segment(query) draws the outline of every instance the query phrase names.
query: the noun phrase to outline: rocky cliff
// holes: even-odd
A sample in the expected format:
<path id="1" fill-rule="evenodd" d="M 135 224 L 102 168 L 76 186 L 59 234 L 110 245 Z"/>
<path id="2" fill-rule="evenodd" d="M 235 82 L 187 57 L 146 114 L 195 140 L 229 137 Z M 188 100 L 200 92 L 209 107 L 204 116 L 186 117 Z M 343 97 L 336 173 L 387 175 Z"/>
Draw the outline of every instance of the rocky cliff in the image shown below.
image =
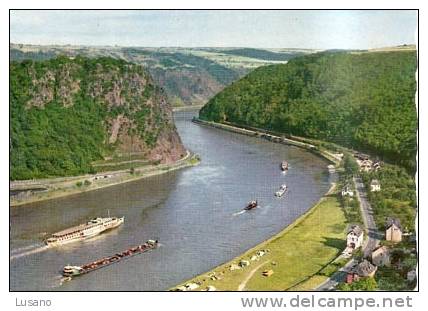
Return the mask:
<path id="1" fill-rule="evenodd" d="M 172 111 L 164 93 L 153 81 L 149 73 L 141 66 L 110 58 L 100 58 L 90 59 L 82 57 L 70 58 L 64 56 L 49 60 L 37 61 L 12 62 L 10 67 L 11 107 L 11 179 L 22 179 L 53 176 L 74 175 L 93 171 L 91 162 L 118 154 L 137 154 L 148 160 L 165 163 L 174 161 L 185 155 L 185 150 L 178 135 L 172 119 Z"/>

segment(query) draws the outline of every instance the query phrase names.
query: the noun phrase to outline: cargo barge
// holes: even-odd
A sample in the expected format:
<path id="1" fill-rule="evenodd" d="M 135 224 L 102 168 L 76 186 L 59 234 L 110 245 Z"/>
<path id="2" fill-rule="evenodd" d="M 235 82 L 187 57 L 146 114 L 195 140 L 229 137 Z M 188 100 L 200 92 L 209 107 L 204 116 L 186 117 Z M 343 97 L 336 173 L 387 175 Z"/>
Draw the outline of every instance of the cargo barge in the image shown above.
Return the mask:
<path id="1" fill-rule="evenodd" d="M 131 257 L 148 251 L 154 249 L 158 247 L 158 240 L 149 240 L 145 243 L 137 246 L 126 250 L 120 253 L 116 253 L 115 255 L 97 260 L 81 266 L 76 266 L 68 265 L 63 268 L 62 273 L 63 277 L 74 277 L 79 276 L 110 265 Z"/>

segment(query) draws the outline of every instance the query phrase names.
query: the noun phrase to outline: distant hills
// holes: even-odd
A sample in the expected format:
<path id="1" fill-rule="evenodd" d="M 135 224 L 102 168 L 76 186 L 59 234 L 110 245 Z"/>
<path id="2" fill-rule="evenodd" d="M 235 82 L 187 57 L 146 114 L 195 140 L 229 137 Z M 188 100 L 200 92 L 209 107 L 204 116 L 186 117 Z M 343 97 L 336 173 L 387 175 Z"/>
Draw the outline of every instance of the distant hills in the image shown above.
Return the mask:
<path id="1" fill-rule="evenodd" d="M 304 55 L 306 52 L 300 51 L 291 50 L 287 52 L 275 52 L 268 50 L 249 48 L 235 48 L 237 49 L 223 50 L 222 53 L 227 54 L 246 57 L 250 58 L 259 59 L 267 61 L 287 61 L 297 56 Z"/>
<path id="2" fill-rule="evenodd" d="M 341 51 L 317 53 L 291 59 L 287 64 L 272 65 L 258 68 L 243 78 L 227 87 L 208 102 L 200 111 L 200 118 L 221 122 L 227 121 L 243 125 L 248 125 L 276 131 L 334 142 L 378 155 L 383 159 L 400 164 L 414 171 L 416 166 L 416 141 L 417 119 L 415 100 L 416 85 L 415 74 L 417 63 L 415 46 L 400 46 L 400 47 L 361 51 L 345 52 Z"/>
<path id="3" fill-rule="evenodd" d="M 294 57 L 314 52 L 314 50 L 298 49 L 263 49 L 241 48 L 155 48 L 133 47 L 112 47 L 68 46 L 46 46 L 10 44 L 10 57 L 12 61 L 21 61 L 26 59 L 39 60 L 45 60 L 61 55 L 74 57 L 80 55 L 92 58 L 97 57 L 110 57 L 125 60 L 132 63 L 144 65 L 149 71 L 153 77 L 154 81 L 164 89 L 172 104 L 176 106 L 206 103 L 209 99 L 228 85 L 242 77 L 255 68 L 276 63 L 285 63 Z"/>

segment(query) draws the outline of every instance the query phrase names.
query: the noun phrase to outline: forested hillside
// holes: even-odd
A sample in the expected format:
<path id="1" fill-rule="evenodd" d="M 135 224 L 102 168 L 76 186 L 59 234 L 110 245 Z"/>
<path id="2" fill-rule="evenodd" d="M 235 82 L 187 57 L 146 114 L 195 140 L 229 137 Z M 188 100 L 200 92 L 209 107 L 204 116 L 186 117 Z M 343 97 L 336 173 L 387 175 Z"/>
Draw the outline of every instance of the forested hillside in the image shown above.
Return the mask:
<path id="1" fill-rule="evenodd" d="M 25 179 L 56 176 L 74 175 L 93 172 L 92 162 L 117 152 L 131 152 L 140 154 L 148 160 L 170 162 L 180 158 L 185 152 L 172 120 L 171 108 L 160 88 L 155 85 L 147 71 L 141 66 L 110 58 L 101 58 L 91 59 L 80 57 L 73 58 L 59 57 L 51 60 L 14 62 L 10 64 L 10 111 L 11 136 L 10 140 L 11 158 L 11 179 Z"/>
<path id="2" fill-rule="evenodd" d="M 373 52 L 348 53 L 344 52 L 327 52 L 303 56 L 290 60 L 287 64 L 275 65 L 258 68 L 240 80 L 231 85 L 218 94 L 201 109 L 200 115 L 202 119 L 220 122 L 226 121 L 278 131 L 290 134 L 335 142 L 374 154 L 384 159 L 404 166 L 411 170 L 415 169 L 417 117 L 415 102 L 416 81 L 415 74 L 417 63 L 415 50 L 411 51 Z"/>

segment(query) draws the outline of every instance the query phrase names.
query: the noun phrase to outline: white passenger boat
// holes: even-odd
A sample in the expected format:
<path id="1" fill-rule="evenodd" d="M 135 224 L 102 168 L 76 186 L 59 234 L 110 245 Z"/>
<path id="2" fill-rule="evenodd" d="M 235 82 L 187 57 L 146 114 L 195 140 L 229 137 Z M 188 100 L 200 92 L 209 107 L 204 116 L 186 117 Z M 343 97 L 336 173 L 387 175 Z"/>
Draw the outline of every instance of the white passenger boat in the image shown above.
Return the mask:
<path id="1" fill-rule="evenodd" d="M 46 245 L 51 246 L 58 246 L 69 243 L 82 240 L 88 238 L 95 236 L 103 232 L 117 227 L 121 225 L 124 221 L 124 217 L 108 217 L 106 218 L 95 218 L 87 222 L 87 223 L 76 226 L 57 232 L 53 234 L 48 238 L 44 241 Z"/>

